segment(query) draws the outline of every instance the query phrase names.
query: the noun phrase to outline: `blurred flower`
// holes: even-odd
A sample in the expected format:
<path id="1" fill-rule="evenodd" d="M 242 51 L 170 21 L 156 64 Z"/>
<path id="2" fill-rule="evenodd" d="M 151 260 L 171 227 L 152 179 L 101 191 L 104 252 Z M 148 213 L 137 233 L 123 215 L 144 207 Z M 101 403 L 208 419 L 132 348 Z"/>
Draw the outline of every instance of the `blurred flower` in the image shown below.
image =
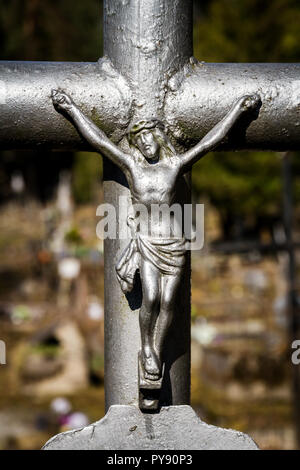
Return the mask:
<path id="1" fill-rule="evenodd" d="M 60 277 L 64 279 L 69 280 L 75 279 L 79 275 L 80 271 L 81 265 L 80 261 L 76 258 L 62 258 L 58 263 L 58 270 Z"/>
<path id="2" fill-rule="evenodd" d="M 75 412 L 65 417 L 62 424 L 63 424 L 63 428 L 66 430 L 70 430 L 84 427 L 88 425 L 89 421 L 87 417 L 84 413 L 80 412 Z"/>
<path id="3" fill-rule="evenodd" d="M 93 300 L 88 304 L 87 313 L 88 315 L 91 320 L 95 320 L 95 321 L 103 319 L 103 308 L 101 304 L 98 300 Z"/>
<path id="4" fill-rule="evenodd" d="M 11 178 L 11 183 L 10 181 L 12 191 L 17 194 L 19 194 L 23 192 L 25 188 L 25 182 L 22 174 L 18 172 L 19 173 L 14 173 Z"/>
<path id="5" fill-rule="evenodd" d="M 287 296 L 285 295 L 280 295 L 274 300 L 273 304 L 273 308 L 275 320 L 278 326 L 285 328 L 287 327 L 288 323 L 288 303 Z"/>
<path id="6" fill-rule="evenodd" d="M 69 400 L 65 398 L 61 397 L 56 397 L 58 398 L 53 399 L 50 405 L 51 410 L 55 413 L 59 415 L 66 415 L 71 411 L 72 407 L 72 406 Z"/>
<path id="7" fill-rule="evenodd" d="M 217 336 L 217 329 L 213 326 L 208 324 L 206 320 L 202 318 L 202 320 L 196 322 L 192 327 L 191 333 L 192 337 L 192 339 L 199 343 L 199 344 L 204 346 L 209 344 L 213 342 L 213 341 Z"/>
<path id="8" fill-rule="evenodd" d="M 244 281 L 247 287 L 251 290 L 255 292 L 258 291 L 262 291 L 268 287 L 268 280 L 265 273 L 261 270 L 257 269 L 253 270 L 250 270 L 246 273 Z"/>

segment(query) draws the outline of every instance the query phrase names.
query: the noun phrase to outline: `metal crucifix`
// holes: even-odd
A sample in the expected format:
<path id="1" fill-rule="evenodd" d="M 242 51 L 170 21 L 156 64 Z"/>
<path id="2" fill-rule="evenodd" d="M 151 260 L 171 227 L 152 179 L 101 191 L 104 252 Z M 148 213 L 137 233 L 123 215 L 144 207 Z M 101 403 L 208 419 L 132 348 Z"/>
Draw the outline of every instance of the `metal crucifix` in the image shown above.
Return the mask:
<path id="1" fill-rule="evenodd" d="M 161 389 L 163 378 L 163 362 L 165 342 L 174 314 L 178 291 L 182 278 L 186 255 L 186 241 L 183 233 L 176 234 L 176 227 L 170 226 L 170 218 L 160 217 L 155 225 L 150 216 L 153 207 L 159 208 L 165 205 L 170 208 L 176 200 L 176 189 L 179 179 L 190 170 L 194 163 L 221 144 L 241 117 L 258 108 L 261 98 L 257 95 L 245 96 L 238 100 L 226 115 L 198 144 L 182 154 L 177 153 L 164 131 L 164 124 L 155 118 L 141 120 L 132 124 L 127 132 L 127 140 L 139 153 L 127 152 L 121 150 L 85 115 L 65 92 L 52 89 L 52 98 L 55 108 L 70 119 L 83 138 L 96 150 L 108 158 L 124 172 L 129 186 L 133 207 L 145 208 L 145 215 L 138 225 L 134 215 L 129 219 L 132 231 L 133 238 L 122 254 L 116 267 L 117 275 L 122 291 L 126 294 L 133 289 L 136 272 L 139 271 L 142 287 L 142 303 L 139 314 L 141 338 L 141 349 L 139 355 L 139 387 L 141 391 L 140 407 L 147 409 L 158 409 L 159 399 L 153 399 L 153 392 Z"/>
<path id="2" fill-rule="evenodd" d="M 120 196 L 126 196 L 128 215 L 133 203 L 170 205 L 175 201 L 182 205 L 190 201 L 190 182 L 188 173 L 194 162 L 214 148 L 238 149 L 251 148 L 286 150 L 299 148 L 300 65 L 291 64 L 201 64 L 192 57 L 192 0 L 104 0 L 104 58 L 95 63 L 47 63 L 1 62 L 0 79 L 5 91 L 5 100 L 1 106 L 0 125 L 0 139 L 2 149 L 34 147 L 65 150 L 87 148 L 101 152 L 104 157 L 104 195 L 106 202 L 114 204 L 118 216 Z M 129 219 L 132 224 L 132 239 L 105 240 L 105 385 L 107 410 L 112 405 L 138 406 L 145 411 L 188 404 L 190 389 L 190 263 L 184 237 L 170 237 L 170 230 L 162 222 L 150 236 L 134 226 L 134 218 Z M 136 280 L 136 271 L 140 274 L 141 286 Z M 146 219 L 143 227 L 150 226 Z"/>

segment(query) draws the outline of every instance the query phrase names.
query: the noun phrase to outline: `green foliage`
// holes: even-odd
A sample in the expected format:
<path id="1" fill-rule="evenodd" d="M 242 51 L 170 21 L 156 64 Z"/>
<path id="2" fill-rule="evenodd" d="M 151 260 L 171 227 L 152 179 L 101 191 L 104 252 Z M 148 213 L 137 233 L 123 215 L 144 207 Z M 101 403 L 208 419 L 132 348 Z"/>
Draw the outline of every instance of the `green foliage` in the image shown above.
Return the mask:
<path id="1" fill-rule="evenodd" d="M 27 60 L 96 61 L 102 54 L 102 19 L 101 15 L 102 9 L 100 0 L 90 0 L 75 2 L 71 0 L 60 1 L 56 0 L 12 0 L 0 6 L 0 16 L 1 28 L 0 32 L 1 60 Z"/>
<path id="2" fill-rule="evenodd" d="M 76 152 L 73 170 L 73 178 L 72 182 L 74 199 L 78 203 L 87 203 L 93 200 L 96 191 L 100 189 L 99 187 L 102 174 L 102 159 L 96 153 L 86 152 Z"/>
<path id="3" fill-rule="evenodd" d="M 195 8 L 196 14 L 194 29 L 194 40 L 195 56 L 200 60 L 212 62 L 298 62 L 300 57 L 300 4 L 298 0 L 274 0 L 266 2 L 259 0 L 213 0 L 205 2 L 205 8 Z M 240 152 L 216 153 L 210 155 L 196 165 L 193 172 L 193 187 L 197 194 L 205 194 L 220 211 L 224 219 L 236 216 L 246 218 L 250 216 L 255 223 L 258 217 L 263 218 L 280 214 L 282 197 L 281 166 L 279 155 L 271 152 Z M 294 180 L 296 201 L 300 202 L 300 184 Z M 299 154 L 294 154 L 293 163 L 295 171 L 300 165 Z"/>
<path id="4" fill-rule="evenodd" d="M 90 368 L 93 373 L 100 373 L 104 371 L 104 358 L 103 354 L 97 353 L 95 352 L 92 356 L 90 360 Z"/>
<path id="5" fill-rule="evenodd" d="M 225 152 L 216 152 L 209 155 L 204 159 L 195 165 L 193 175 L 193 187 L 197 193 L 208 193 L 213 204 L 221 208 L 227 208 L 240 217 L 244 214 L 255 214 L 256 216 L 271 215 L 278 213 L 278 209 L 281 203 L 281 166 L 279 155 L 272 152 Z"/>
<path id="6" fill-rule="evenodd" d="M 79 231 L 76 227 L 72 227 L 65 235 L 65 241 L 68 243 L 72 245 L 78 245 L 82 243 L 82 239 L 81 235 Z"/>
<path id="7" fill-rule="evenodd" d="M 300 55 L 300 33 L 299 29 L 300 19 L 300 5 L 298 0 L 275 0 L 263 2 L 259 0 L 211 0 L 203 13 L 195 18 L 194 37 L 195 56 L 201 60 L 213 62 L 275 62 L 279 61 L 298 62 Z"/>
<path id="8" fill-rule="evenodd" d="M 45 357 L 50 358 L 57 358 L 61 353 L 61 347 L 58 345 L 39 344 L 32 346 L 29 351 L 29 353 L 36 355 Z"/>

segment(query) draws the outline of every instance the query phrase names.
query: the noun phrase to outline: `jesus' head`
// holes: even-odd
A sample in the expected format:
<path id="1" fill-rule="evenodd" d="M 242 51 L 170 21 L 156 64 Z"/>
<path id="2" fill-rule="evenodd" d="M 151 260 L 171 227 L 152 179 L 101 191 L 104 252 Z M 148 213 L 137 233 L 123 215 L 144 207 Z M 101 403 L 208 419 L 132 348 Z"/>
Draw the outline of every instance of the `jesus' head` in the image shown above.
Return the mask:
<path id="1" fill-rule="evenodd" d="M 171 145 L 164 132 L 164 124 L 157 119 L 148 119 L 146 120 L 140 120 L 131 126 L 128 132 L 128 139 L 130 144 L 138 148 L 140 151 L 149 162 L 154 163 L 158 161 L 163 150 L 170 154 L 173 153 L 173 148 Z"/>

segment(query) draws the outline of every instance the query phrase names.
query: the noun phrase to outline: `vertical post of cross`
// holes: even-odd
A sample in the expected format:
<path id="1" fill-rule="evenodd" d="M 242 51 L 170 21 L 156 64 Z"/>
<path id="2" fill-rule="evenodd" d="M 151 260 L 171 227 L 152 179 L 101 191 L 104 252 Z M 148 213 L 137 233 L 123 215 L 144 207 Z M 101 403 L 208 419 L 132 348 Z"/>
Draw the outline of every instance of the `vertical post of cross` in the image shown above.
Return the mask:
<path id="1" fill-rule="evenodd" d="M 161 0 L 104 0 L 104 53 L 112 62 L 115 68 L 128 80 L 134 95 L 134 109 L 131 122 L 141 119 L 155 117 L 164 121 L 164 100 L 170 77 L 184 66 L 192 54 L 192 0 L 179 1 Z M 114 266 L 129 240 L 107 239 L 105 243 L 105 378 L 106 409 L 115 404 L 138 405 L 138 354 L 140 347 L 138 316 L 141 298 L 141 288 L 137 285 L 132 293 L 126 298 L 122 292 L 116 278 Z M 177 311 L 165 347 L 165 375 L 161 397 L 162 403 L 168 405 L 188 404 L 190 392 L 190 265 L 188 261 L 183 282 L 178 297 Z M 124 220 L 119 213 L 119 199 L 122 195 L 130 206 L 130 193 L 124 175 L 108 161 L 104 160 L 104 194 L 106 202 L 112 204 L 116 209 L 117 220 Z M 190 202 L 189 177 L 182 181 L 180 190 L 181 204 Z M 126 148 L 126 140 L 119 144 Z"/>

